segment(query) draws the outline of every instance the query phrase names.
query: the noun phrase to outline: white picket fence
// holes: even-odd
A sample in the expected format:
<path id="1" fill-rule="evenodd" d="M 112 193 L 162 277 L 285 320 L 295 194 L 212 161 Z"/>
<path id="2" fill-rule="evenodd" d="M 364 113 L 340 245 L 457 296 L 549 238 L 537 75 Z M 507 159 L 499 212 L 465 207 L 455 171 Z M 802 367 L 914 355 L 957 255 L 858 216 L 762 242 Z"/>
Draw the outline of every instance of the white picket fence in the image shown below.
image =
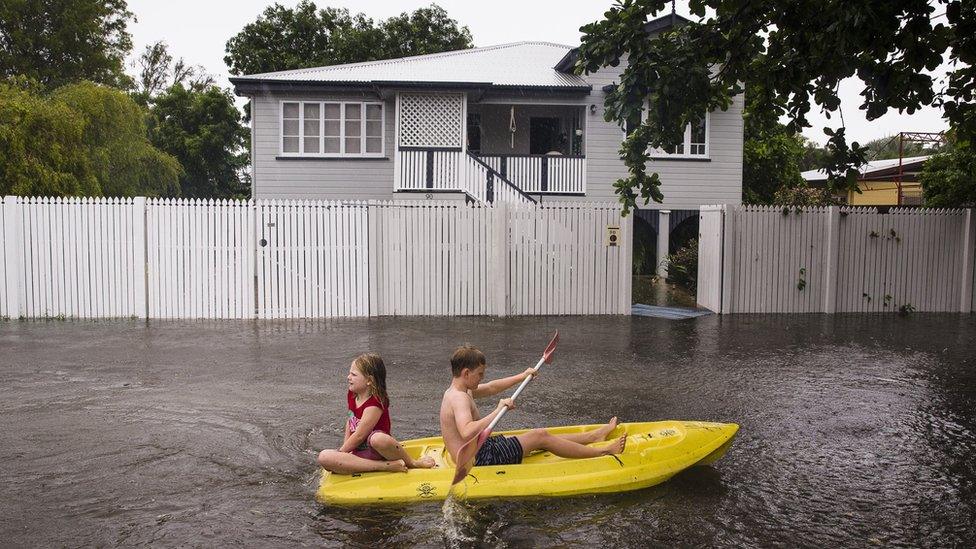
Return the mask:
<path id="1" fill-rule="evenodd" d="M 927 209 L 896 209 L 883 215 L 874 208 L 830 207 L 801 209 L 764 206 L 703 206 L 700 217 L 698 304 L 721 313 L 896 312 L 901 310 L 969 312 L 976 309 L 974 269 L 976 241 L 976 221 L 971 210 Z"/>
<path id="2" fill-rule="evenodd" d="M 65 199 L 5 197 L 0 205 L 0 316 L 33 318 L 56 317 L 96 318 L 100 317 L 270 319 L 391 315 L 630 314 L 631 218 L 621 218 L 617 204 L 564 203 L 542 206 L 471 206 L 455 201 L 336 202 L 125 199 Z M 607 246 L 606 235 L 610 225 L 621 229 L 619 246 Z"/>

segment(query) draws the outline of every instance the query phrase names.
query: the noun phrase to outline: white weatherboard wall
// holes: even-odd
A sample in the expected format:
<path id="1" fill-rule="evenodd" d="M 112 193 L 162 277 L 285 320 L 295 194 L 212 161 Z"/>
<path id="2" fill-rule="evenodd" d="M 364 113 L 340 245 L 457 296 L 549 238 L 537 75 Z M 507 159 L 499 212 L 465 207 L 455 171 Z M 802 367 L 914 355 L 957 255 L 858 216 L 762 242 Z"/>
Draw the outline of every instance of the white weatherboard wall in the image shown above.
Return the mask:
<path id="1" fill-rule="evenodd" d="M 703 207 L 699 252 L 699 303 L 721 313 L 896 312 L 904 307 L 916 311 L 969 312 L 973 310 L 975 223 L 972 210 L 924 209 L 897 209 L 883 215 L 873 208 L 829 207 L 801 209 L 763 206 Z"/>
<path id="2" fill-rule="evenodd" d="M 622 218 L 618 204 L 562 202 L 544 206 L 471 206 L 455 201 L 350 202 L 261 200 L 257 201 L 132 199 L 24 199 L 5 197 L 0 213 L 0 316 L 33 318 L 57 316 L 84 318 L 113 317 L 182 318 L 305 318 L 394 315 L 630 314 L 632 217 Z M 619 228 L 619 246 L 607 246 L 608 227 Z"/>

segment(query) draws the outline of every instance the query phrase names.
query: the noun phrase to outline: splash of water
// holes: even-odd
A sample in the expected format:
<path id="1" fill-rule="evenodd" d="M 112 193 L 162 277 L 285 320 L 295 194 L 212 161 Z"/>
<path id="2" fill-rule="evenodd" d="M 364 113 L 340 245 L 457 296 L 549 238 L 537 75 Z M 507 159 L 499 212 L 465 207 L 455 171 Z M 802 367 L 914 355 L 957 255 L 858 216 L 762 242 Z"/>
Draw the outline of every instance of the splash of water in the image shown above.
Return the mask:
<path id="1" fill-rule="evenodd" d="M 470 531 L 474 522 L 474 518 L 465 504 L 463 498 L 463 494 L 456 496 L 453 487 L 442 505 L 442 512 L 443 520 L 440 528 L 443 536 L 448 545 L 453 548 L 459 548 L 463 543 L 475 541 L 475 537 L 465 534 L 465 530 Z"/>

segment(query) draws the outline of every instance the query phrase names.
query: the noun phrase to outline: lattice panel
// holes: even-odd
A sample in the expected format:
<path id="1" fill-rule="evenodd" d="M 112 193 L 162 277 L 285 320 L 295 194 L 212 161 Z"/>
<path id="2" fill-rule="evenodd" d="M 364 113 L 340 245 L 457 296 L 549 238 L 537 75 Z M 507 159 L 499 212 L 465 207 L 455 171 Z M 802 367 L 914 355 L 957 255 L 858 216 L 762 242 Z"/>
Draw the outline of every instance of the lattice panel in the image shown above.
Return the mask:
<path id="1" fill-rule="evenodd" d="M 463 98 L 461 94 L 400 94 L 400 112 L 399 145 L 407 147 L 462 147 L 463 109 Z"/>

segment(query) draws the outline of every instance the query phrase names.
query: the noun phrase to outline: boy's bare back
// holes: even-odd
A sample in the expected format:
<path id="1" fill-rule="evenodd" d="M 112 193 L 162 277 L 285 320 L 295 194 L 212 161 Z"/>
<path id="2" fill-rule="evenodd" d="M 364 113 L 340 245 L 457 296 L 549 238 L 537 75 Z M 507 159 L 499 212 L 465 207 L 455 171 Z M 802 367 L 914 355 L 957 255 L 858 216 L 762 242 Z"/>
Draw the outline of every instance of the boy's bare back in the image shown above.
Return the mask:
<path id="1" fill-rule="evenodd" d="M 465 441 L 460 434 L 458 427 L 458 410 L 463 414 L 466 410 L 470 417 L 467 421 L 481 419 L 473 398 L 469 392 L 459 390 L 451 386 L 444 393 L 439 415 L 442 435 L 446 448 L 452 457 L 456 457 L 458 451 Z"/>

